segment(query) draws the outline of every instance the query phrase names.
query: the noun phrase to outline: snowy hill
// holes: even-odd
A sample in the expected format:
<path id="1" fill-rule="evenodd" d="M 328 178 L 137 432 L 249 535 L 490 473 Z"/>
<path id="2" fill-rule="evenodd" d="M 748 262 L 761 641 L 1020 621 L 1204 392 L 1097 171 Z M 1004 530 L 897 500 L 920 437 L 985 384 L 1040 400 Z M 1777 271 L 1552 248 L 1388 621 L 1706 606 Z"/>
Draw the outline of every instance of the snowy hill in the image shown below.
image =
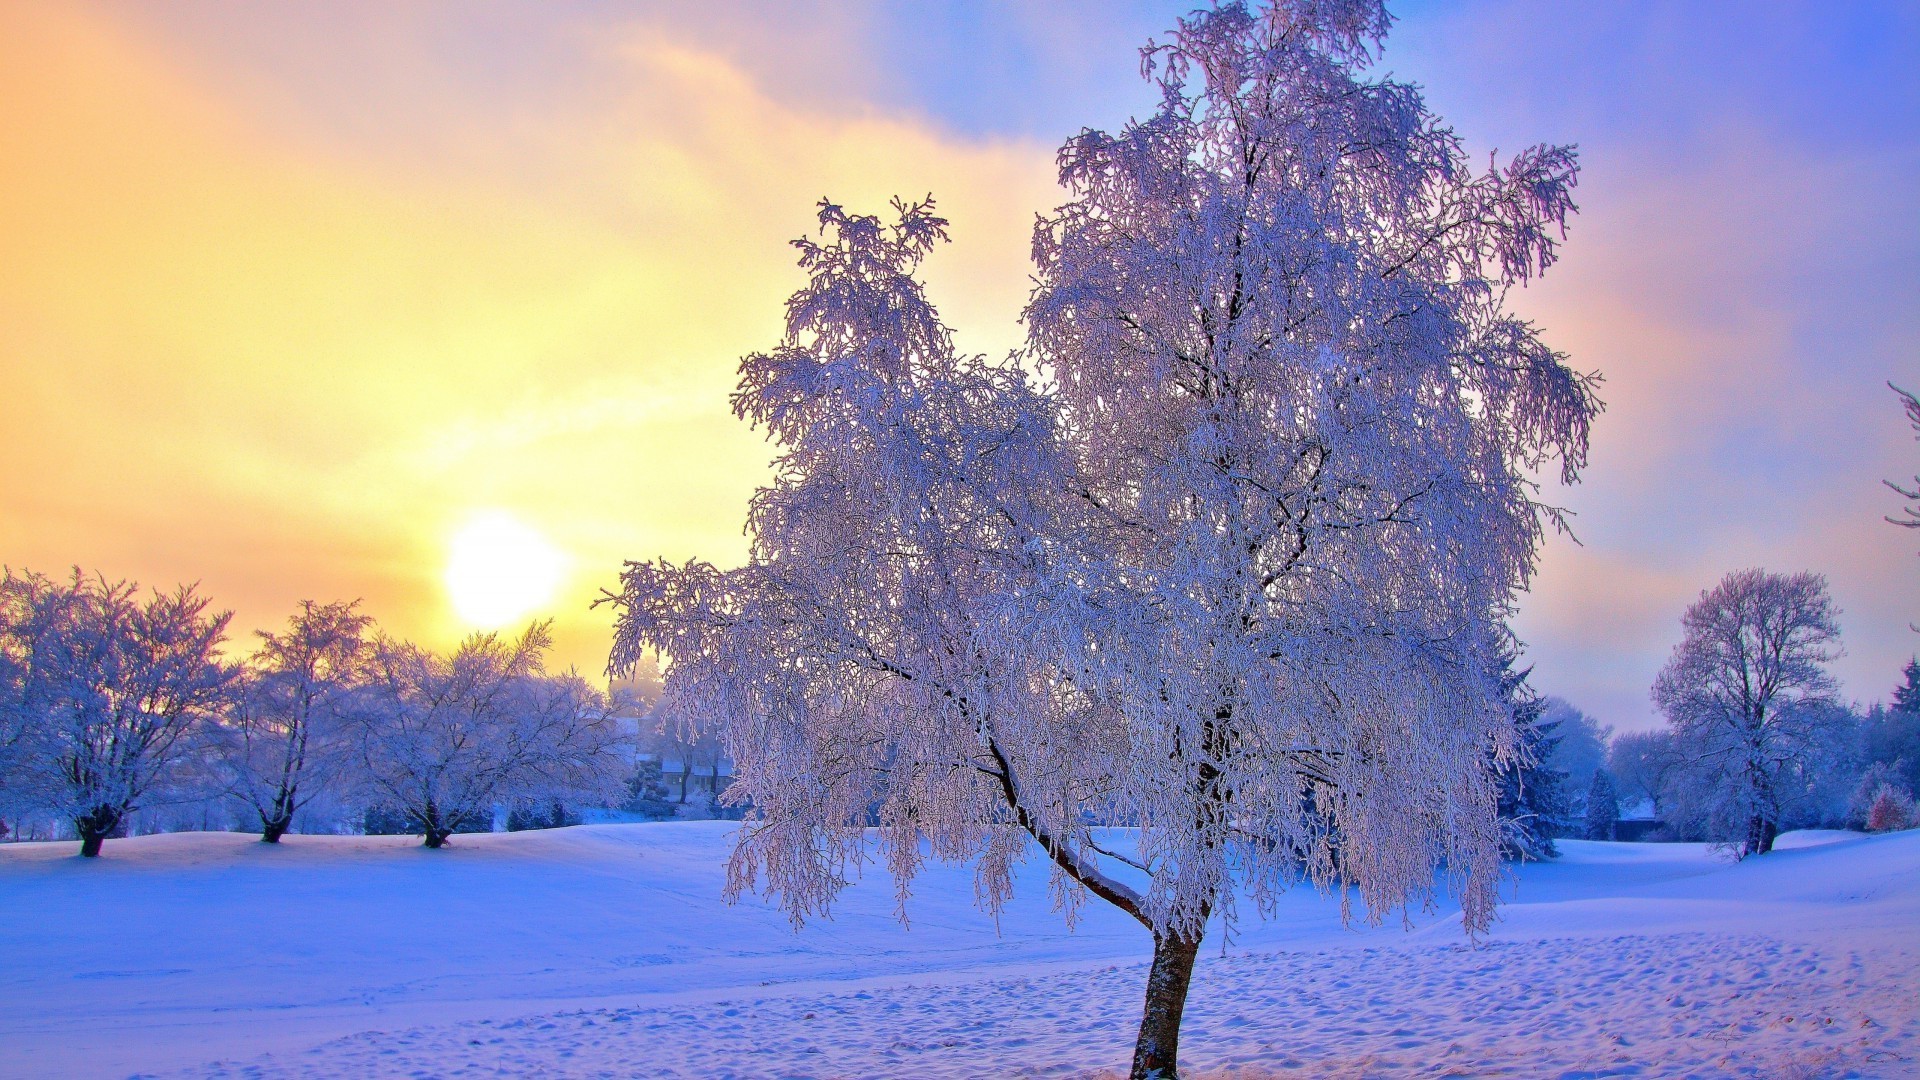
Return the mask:
<path id="1" fill-rule="evenodd" d="M 718 900 L 729 823 L 682 823 L 458 837 L 448 851 L 428 852 L 408 838 L 290 837 L 277 849 L 236 834 L 178 834 L 109 842 L 105 859 L 80 861 L 72 844 L 0 846 L 0 1076 L 467 1074 L 825 1076 L 1083 1075 L 1121 1067 L 1130 1049 L 1149 944 L 1139 927 L 1092 902 L 1071 935 L 1047 905 L 1044 875 L 1032 863 L 998 930 L 973 908 L 970 871 L 936 867 L 919 880 L 900 927 L 891 886 L 879 871 L 847 892 L 833 918 L 796 932 L 769 906 Z M 1776 854 L 1733 865 L 1699 846 L 1566 843 L 1563 860 L 1523 868 L 1492 936 L 1471 947 L 1447 910 L 1416 917 L 1413 929 L 1342 930 L 1333 902 L 1300 890 L 1266 923 L 1248 923 L 1223 954 L 1216 935 L 1196 976 L 1183 1051 L 1201 1076 L 1590 1075 L 1920 1075 L 1920 832 L 1884 836 L 1789 834 Z"/>

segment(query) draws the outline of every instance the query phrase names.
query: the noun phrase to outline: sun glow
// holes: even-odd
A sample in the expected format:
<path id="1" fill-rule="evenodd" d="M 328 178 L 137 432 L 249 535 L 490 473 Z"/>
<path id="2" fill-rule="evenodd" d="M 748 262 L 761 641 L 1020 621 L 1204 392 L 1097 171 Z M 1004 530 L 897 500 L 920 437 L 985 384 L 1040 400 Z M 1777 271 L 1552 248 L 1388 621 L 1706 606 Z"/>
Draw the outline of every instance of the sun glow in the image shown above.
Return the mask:
<path id="1" fill-rule="evenodd" d="M 471 516 L 450 538 L 448 562 L 443 579 L 453 607 L 461 620 L 478 629 L 495 629 L 529 615 L 552 602 L 561 582 L 566 562 L 564 554 L 535 529 L 503 511 L 488 511 Z"/>

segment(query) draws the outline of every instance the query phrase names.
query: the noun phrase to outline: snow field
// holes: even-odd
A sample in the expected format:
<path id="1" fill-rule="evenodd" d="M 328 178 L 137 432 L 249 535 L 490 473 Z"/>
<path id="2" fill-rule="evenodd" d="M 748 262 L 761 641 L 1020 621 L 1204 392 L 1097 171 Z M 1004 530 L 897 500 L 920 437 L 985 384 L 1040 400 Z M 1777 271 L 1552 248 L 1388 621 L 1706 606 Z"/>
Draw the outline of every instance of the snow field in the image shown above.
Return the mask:
<path id="1" fill-rule="evenodd" d="M 1264 953 L 1211 957 L 1198 978 L 1184 1037 L 1198 1076 L 1293 1077 L 1905 1076 L 1915 1028 L 1896 997 L 1848 985 L 1864 971 L 1858 955 L 1834 966 L 1808 947 L 1766 941 L 1742 951 L 1711 935 L 1664 935 L 1411 950 L 1366 948 L 1349 955 Z M 689 1006 L 598 1009 L 350 1036 L 289 1059 L 190 1070 L 186 1075 L 249 1077 L 371 1075 L 624 1077 L 639 1067 L 648 1075 L 723 1077 L 830 1077 L 1123 1076 L 1123 1070 L 1089 1070 L 1131 1044 L 1143 964 L 1072 973 L 843 993 L 750 997 Z"/>
<path id="2" fill-rule="evenodd" d="M 69 844 L 0 846 L 0 1009 L 0 1076 L 94 1076 L 1096 1076 L 1121 1069 L 1130 1050 L 1147 956 L 1145 932 L 1094 902 L 1072 935 L 1046 906 L 1043 876 L 1031 862 L 999 931 L 972 907 L 972 878 L 965 868 L 933 868 L 917 882 L 907 929 L 893 920 L 893 888 L 877 873 L 848 890 L 832 919 L 793 933 L 779 913 L 755 901 L 728 908 L 717 897 L 730 824 L 688 822 L 459 837 L 450 851 L 426 852 L 404 838 L 289 837 L 281 850 L 228 834 L 184 834 L 109 842 L 105 859 L 83 863 Z M 1457 910 L 1416 916 L 1413 929 L 1341 930 L 1332 901 L 1297 891 L 1266 924 L 1248 923 L 1223 955 L 1217 936 L 1204 951 L 1187 1015 L 1183 1059 L 1198 1076 L 1904 1077 L 1920 1072 L 1920 832 L 1881 837 L 1794 835 L 1778 854 L 1734 865 L 1695 845 L 1567 844 L 1563 861 L 1523 867 L 1496 930 L 1476 947 L 1460 938 Z"/>

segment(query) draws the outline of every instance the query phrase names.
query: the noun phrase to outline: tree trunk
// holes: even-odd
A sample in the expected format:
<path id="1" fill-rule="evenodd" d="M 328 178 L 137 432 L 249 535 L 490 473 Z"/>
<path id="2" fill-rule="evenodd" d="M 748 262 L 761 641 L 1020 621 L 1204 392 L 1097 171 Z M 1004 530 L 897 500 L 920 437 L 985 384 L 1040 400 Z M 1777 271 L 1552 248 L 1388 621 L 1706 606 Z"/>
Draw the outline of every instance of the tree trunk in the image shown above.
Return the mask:
<path id="1" fill-rule="evenodd" d="M 1778 832 L 1778 824 L 1765 815 L 1756 814 L 1750 818 L 1744 850 L 1747 855 L 1766 853 L 1771 851 Z"/>
<path id="2" fill-rule="evenodd" d="M 278 791 L 270 808 L 260 813 L 262 821 L 262 843 L 277 844 L 282 836 L 290 829 L 298 792 L 292 787 L 283 785 Z"/>
<path id="3" fill-rule="evenodd" d="M 453 823 L 443 822 L 435 803 L 429 799 L 419 817 L 422 828 L 424 846 L 430 849 L 441 849 L 453 830 Z"/>
<path id="4" fill-rule="evenodd" d="M 100 856 L 103 843 L 120 823 L 122 815 L 119 811 L 104 806 L 98 807 L 74 820 L 75 829 L 81 840 L 81 857 L 94 858 Z"/>
<path id="5" fill-rule="evenodd" d="M 1144 1009 L 1130 1076 L 1131 1080 L 1154 1078 L 1177 1080 L 1177 1056 L 1180 1027 L 1200 941 L 1198 935 L 1191 940 L 1170 934 L 1156 935 L 1154 957 L 1147 984 Z"/>
<path id="6" fill-rule="evenodd" d="M 689 780 L 693 769 L 691 764 L 683 762 L 683 767 L 680 778 L 679 802 L 684 805 L 687 801 Z"/>

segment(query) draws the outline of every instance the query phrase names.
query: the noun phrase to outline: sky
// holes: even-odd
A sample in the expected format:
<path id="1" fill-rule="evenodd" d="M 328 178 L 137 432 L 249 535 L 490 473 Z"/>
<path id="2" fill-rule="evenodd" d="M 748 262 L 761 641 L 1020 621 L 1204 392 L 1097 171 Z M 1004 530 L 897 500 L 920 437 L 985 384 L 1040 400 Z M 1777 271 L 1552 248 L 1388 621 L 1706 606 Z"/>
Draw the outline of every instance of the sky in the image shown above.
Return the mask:
<path id="1" fill-rule="evenodd" d="M 1020 345 L 1032 216 L 1058 203 L 1053 151 L 1081 127 L 1112 128 L 1152 107 L 1136 51 L 1191 3 L 409 3 L 75 3 L 0 4 L 0 563 L 55 573 L 73 565 L 157 586 L 192 580 L 234 615 L 236 648 L 308 599 L 356 599 L 391 632 L 442 647 L 497 618 L 553 617 L 557 664 L 598 672 L 610 641 L 609 612 L 588 606 L 629 558 L 742 560 L 744 510 L 772 449 L 727 410 L 738 357 L 777 342 L 784 299 L 801 283 L 786 242 L 808 230 L 817 199 L 878 211 L 891 196 L 936 195 L 955 239 L 928 262 L 928 287 L 964 349 L 997 354 Z M 1920 533 L 1886 523 L 1902 501 L 1881 483 L 1920 474 L 1920 448 L 1885 383 L 1920 384 L 1920 9 L 1908 4 L 1426 2 L 1404 3 L 1378 69 L 1415 81 L 1478 155 L 1561 141 L 1581 147 L 1580 210 L 1561 263 L 1514 301 L 1579 368 L 1602 374 L 1605 403 L 1583 482 L 1542 496 L 1573 511 L 1577 539 L 1551 538 L 1516 623 L 1537 685 L 1623 731 L 1656 724 L 1647 689 L 1678 637 L 1680 612 L 1727 571 L 1749 566 L 1828 575 L 1848 652 L 1834 666 L 1850 699 L 1883 701 L 1920 642 Z M 456 591 L 499 552 L 543 574 L 549 597 L 481 605 Z"/>

